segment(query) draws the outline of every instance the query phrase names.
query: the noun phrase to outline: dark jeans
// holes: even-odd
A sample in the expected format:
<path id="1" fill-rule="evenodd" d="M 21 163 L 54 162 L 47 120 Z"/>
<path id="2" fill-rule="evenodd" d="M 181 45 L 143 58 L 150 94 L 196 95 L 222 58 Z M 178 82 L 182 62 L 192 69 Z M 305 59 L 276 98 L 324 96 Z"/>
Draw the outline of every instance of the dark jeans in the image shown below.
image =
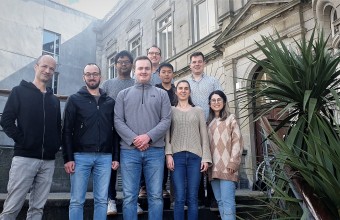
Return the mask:
<path id="1" fill-rule="evenodd" d="M 116 190 L 116 186 L 117 174 L 117 170 L 111 170 L 111 174 L 109 187 L 108 192 L 108 198 L 111 200 L 116 200 L 116 194 L 117 196 Z"/>
<path id="2" fill-rule="evenodd" d="M 188 209 L 187 216 L 188 214 L 188 219 L 194 220 L 193 219 L 198 220 L 198 199 L 197 201 L 198 194 L 199 184 L 201 176 L 200 170 L 201 162 L 201 158 L 195 154 L 185 151 L 174 153 L 173 156 L 175 167 L 174 171 L 172 173 L 172 179 L 174 186 L 175 197 L 174 208 L 174 220 L 179 220 L 184 219 L 184 209 L 185 201 L 187 201 Z"/>
<path id="3" fill-rule="evenodd" d="M 205 179 L 205 177 L 203 174 L 201 177 L 199 189 L 198 196 L 198 200 L 202 202 L 205 205 L 210 206 L 210 203 L 215 200 L 216 200 L 214 195 L 210 181 L 209 182 L 207 175 Z M 207 196 L 205 199 L 205 189 L 204 184 L 206 181 Z"/>

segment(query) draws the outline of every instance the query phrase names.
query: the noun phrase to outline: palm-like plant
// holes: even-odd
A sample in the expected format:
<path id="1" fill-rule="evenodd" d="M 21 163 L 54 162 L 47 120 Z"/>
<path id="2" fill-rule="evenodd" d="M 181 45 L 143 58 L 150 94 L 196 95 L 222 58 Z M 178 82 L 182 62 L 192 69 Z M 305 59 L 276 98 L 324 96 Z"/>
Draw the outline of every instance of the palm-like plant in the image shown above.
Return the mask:
<path id="1" fill-rule="evenodd" d="M 282 120 L 272 131 L 276 131 L 285 126 L 290 126 L 284 140 L 274 133 L 271 138 L 280 149 L 276 156 L 277 167 L 290 166 L 294 172 L 293 178 L 301 178 L 309 185 L 320 200 L 327 205 L 333 216 L 340 219 L 340 148 L 339 123 L 334 115 L 340 108 L 339 96 L 340 92 L 340 72 L 337 68 L 340 62 L 340 58 L 331 54 L 327 49 L 327 37 L 325 41 L 322 30 L 314 40 L 315 28 L 309 40 L 303 38 L 300 42 L 295 41 L 297 52 L 288 49 L 278 34 L 276 40 L 272 37 L 262 37 L 263 45 L 257 42 L 256 43 L 267 59 L 260 60 L 253 56 L 249 57 L 252 61 L 263 67 L 264 72 L 269 76 L 270 80 L 256 80 L 257 88 L 250 88 L 246 90 L 247 97 L 251 99 L 249 104 L 259 99 L 268 100 L 255 109 L 255 121 L 276 108 L 280 109 L 279 116 Z"/>

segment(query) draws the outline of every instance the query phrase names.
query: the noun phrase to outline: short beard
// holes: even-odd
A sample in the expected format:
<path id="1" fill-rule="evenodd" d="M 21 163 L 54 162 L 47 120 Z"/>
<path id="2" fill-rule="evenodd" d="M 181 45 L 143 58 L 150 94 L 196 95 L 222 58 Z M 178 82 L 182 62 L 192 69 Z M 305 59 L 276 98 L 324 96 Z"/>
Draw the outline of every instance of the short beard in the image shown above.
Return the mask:
<path id="1" fill-rule="evenodd" d="M 97 83 L 93 85 L 89 85 L 91 84 L 87 82 L 85 82 L 87 87 L 89 87 L 87 88 L 94 90 L 92 89 L 97 89 L 99 87 L 100 83 L 100 82 Z"/>

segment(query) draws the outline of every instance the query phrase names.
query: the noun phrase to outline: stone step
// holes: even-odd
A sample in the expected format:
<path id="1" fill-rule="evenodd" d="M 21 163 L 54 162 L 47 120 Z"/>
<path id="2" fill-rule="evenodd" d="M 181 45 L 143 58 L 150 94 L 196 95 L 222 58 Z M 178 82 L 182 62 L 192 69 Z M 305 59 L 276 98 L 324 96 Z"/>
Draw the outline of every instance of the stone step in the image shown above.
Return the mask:
<path id="1" fill-rule="evenodd" d="M 263 208 L 263 204 L 261 204 L 257 198 L 264 195 L 261 192 L 248 190 L 236 190 L 237 215 L 243 219 L 254 219 L 255 216 L 257 220 L 258 219 L 262 219 L 260 217 L 265 209 Z M 49 198 L 45 206 L 43 220 L 68 220 L 68 209 L 70 196 L 69 193 L 50 193 Z M 84 219 L 87 220 L 93 219 L 93 194 L 90 192 L 86 194 L 86 201 L 84 205 Z M 211 220 L 219 220 L 219 212 L 217 211 L 212 212 L 208 207 L 199 209 L 199 219 L 202 220 L 208 219 Z M 164 198 L 164 204 L 163 219 L 168 220 L 173 219 L 173 210 L 170 209 L 170 202 L 169 198 Z M 123 219 L 122 212 L 122 195 L 119 191 L 117 197 L 118 197 L 117 204 L 118 214 L 114 216 L 108 216 L 108 220 L 113 219 Z M 142 199 L 138 202 L 140 202 L 141 206 L 145 212 L 139 216 L 138 220 L 146 220 L 148 216 L 147 211 L 147 199 Z M 25 219 L 28 206 L 28 202 L 27 197 L 22 209 L 18 216 L 17 220 L 23 220 Z M 6 194 L 0 194 L 0 206 L 2 211 L 3 205 Z"/>

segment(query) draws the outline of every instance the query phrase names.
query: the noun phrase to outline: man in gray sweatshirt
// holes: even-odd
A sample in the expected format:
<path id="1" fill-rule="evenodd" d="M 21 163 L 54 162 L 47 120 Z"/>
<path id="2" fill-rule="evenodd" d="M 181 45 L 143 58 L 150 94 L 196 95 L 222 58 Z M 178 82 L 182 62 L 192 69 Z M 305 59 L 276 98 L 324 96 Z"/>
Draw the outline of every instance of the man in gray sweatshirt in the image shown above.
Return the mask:
<path id="1" fill-rule="evenodd" d="M 169 97 L 165 91 L 155 87 L 150 84 L 151 74 L 151 62 L 147 56 L 136 57 L 134 63 L 135 77 L 136 81 L 134 86 L 123 90 L 117 96 L 115 107 L 115 127 L 121 138 L 120 144 L 121 148 L 120 158 L 124 200 L 123 205 L 123 215 L 124 219 L 137 220 L 137 204 L 140 179 L 142 168 L 144 173 L 148 195 L 148 219 L 162 219 L 163 209 L 162 186 L 164 158 L 164 148 L 165 144 L 164 140 L 165 132 L 169 129 L 171 121 L 171 107 Z"/>

